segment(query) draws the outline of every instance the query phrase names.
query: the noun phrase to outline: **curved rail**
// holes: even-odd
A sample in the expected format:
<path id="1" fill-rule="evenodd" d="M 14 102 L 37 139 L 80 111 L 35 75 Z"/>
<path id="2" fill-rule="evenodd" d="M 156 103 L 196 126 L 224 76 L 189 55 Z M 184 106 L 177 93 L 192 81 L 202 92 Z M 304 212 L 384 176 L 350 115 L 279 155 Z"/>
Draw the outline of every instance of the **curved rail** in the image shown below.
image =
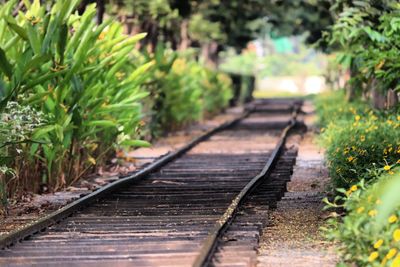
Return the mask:
<path id="1" fill-rule="evenodd" d="M 199 143 L 204 141 L 216 133 L 234 126 L 235 124 L 249 116 L 252 112 L 252 109 L 246 111 L 243 115 L 239 117 L 214 128 L 193 140 L 183 147 L 171 153 L 167 154 L 154 162 L 135 173 L 126 177 L 113 182 L 81 198 L 50 214 L 19 229 L 13 231 L 6 235 L 0 237 L 0 249 L 3 249 L 42 231 L 51 226 L 60 222 L 71 215 L 75 212 L 89 205 L 98 199 L 129 184 L 144 178 L 149 174 L 159 169 L 174 160 L 180 157 Z"/>
<path id="2" fill-rule="evenodd" d="M 240 206 L 248 195 L 256 188 L 263 179 L 270 174 L 277 161 L 280 154 L 284 146 L 289 132 L 296 124 L 297 116 L 300 113 L 301 103 L 295 103 L 293 108 L 291 120 L 289 122 L 288 126 L 286 126 L 281 135 L 277 144 L 267 162 L 261 172 L 250 181 L 233 200 L 219 220 L 217 221 L 205 240 L 198 256 L 192 266 L 195 267 L 203 267 L 208 266 L 217 247 L 217 244 L 219 239 L 227 229 L 234 218 Z"/>

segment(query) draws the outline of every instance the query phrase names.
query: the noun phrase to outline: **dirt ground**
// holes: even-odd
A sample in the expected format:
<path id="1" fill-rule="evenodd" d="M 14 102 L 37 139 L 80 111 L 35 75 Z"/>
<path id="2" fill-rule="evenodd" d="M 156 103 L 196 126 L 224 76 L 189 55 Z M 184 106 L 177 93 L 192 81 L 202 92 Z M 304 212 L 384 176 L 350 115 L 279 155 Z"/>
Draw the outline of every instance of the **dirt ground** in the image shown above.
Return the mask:
<path id="1" fill-rule="evenodd" d="M 288 191 L 285 196 L 278 204 L 277 209 L 271 211 L 269 225 L 264 229 L 259 248 L 258 267 L 281 267 L 279 266 L 308 267 L 335 266 L 337 259 L 333 245 L 326 242 L 320 230 L 328 214 L 322 211 L 323 206 L 322 199 L 329 181 L 327 170 L 324 164 L 323 152 L 318 147 L 315 142 L 316 137 L 313 133 L 313 127 L 314 117 L 311 115 L 306 115 L 304 120 L 309 130 L 300 141 L 298 136 L 291 137 L 288 141 L 288 145 L 298 145 L 299 152 L 291 182 L 288 185 Z M 312 106 L 309 104 L 303 108 L 308 112 L 312 112 Z"/>

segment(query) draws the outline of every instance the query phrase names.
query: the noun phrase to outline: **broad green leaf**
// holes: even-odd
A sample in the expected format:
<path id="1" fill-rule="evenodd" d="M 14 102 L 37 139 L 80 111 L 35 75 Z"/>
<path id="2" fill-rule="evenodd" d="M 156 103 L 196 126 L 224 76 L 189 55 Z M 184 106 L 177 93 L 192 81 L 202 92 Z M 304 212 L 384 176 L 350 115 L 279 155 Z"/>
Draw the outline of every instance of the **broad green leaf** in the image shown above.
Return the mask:
<path id="1" fill-rule="evenodd" d="M 9 16 L 6 17 L 7 24 L 13 31 L 19 35 L 22 39 L 27 40 L 28 40 L 28 35 L 25 29 L 16 24 L 15 19 Z"/>
<path id="2" fill-rule="evenodd" d="M 147 34 L 148 33 L 140 33 L 136 35 L 133 35 L 135 36 L 129 38 L 124 41 L 119 43 L 113 47 L 112 51 L 114 52 L 118 50 L 122 49 L 128 46 L 132 46 L 136 44 L 139 40 L 143 39 Z"/>
<path id="3" fill-rule="evenodd" d="M 54 131 L 56 127 L 56 125 L 48 125 L 46 126 L 45 126 L 35 131 L 34 135 L 32 136 L 36 139 L 39 139 L 44 137 L 48 134 L 47 133 Z"/>
<path id="4" fill-rule="evenodd" d="M 37 68 L 39 67 L 37 66 L 41 66 L 45 63 L 51 60 L 51 56 L 48 54 L 46 55 L 36 55 L 29 61 L 26 64 L 23 71 L 25 75 L 26 74 L 32 69 Z"/>
<path id="5" fill-rule="evenodd" d="M 150 147 L 151 145 L 152 144 L 146 141 L 140 140 L 125 140 L 120 143 L 121 146 L 138 147 Z"/>
<path id="6" fill-rule="evenodd" d="M 382 227 L 386 226 L 387 219 L 395 210 L 395 209 L 399 207 L 400 199 L 399 188 L 400 190 L 400 174 L 398 171 L 396 175 L 390 176 L 387 182 L 382 184 L 381 188 L 379 188 L 379 193 L 381 196 L 381 200 L 382 204 L 378 206 L 377 211 L 378 209 L 376 220 L 381 228 Z"/>
<path id="7" fill-rule="evenodd" d="M 68 27 L 66 24 L 62 24 L 60 27 L 59 36 L 57 46 L 57 51 L 59 55 L 60 60 L 59 64 L 62 65 L 64 61 L 64 55 L 67 42 L 68 34 Z"/>
<path id="8" fill-rule="evenodd" d="M 139 76 L 144 74 L 146 72 L 153 66 L 154 66 L 155 62 L 153 61 L 151 61 L 145 64 L 144 64 L 136 69 L 132 73 L 129 77 L 128 79 L 130 80 L 134 80 L 138 78 Z"/>
<path id="9" fill-rule="evenodd" d="M 84 122 L 85 125 L 92 126 L 111 127 L 115 127 L 117 126 L 115 122 L 108 120 L 94 120 L 92 121 Z"/>
<path id="10" fill-rule="evenodd" d="M 27 22 L 27 27 L 26 25 L 28 39 L 35 54 L 38 55 L 41 53 L 41 43 L 39 33 L 36 28 L 36 26 L 31 25 L 30 22 Z"/>
<path id="11" fill-rule="evenodd" d="M 0 69 L 11 81 L 12 75 L 12 67 L 7 58 L 4 50 L 0 48 Z"/>
<path id="12" fill-rule="evenodd" d="M 66 50 L 67 54 L 72 52 L 73 48 L 75 50 L 79 45 L 80 41 L 82 40 L 82 36 L 86 31 L 90 31 L 91 30 L 93 26 L 92 22 L 96 14 L 96 11 L 94 7 L 88 6 L 84 14 L 83 13 L 81 24 L 80 24 L 78 29 L 77 30 L 73 35 L 70 41 L 68 42 Z"/>

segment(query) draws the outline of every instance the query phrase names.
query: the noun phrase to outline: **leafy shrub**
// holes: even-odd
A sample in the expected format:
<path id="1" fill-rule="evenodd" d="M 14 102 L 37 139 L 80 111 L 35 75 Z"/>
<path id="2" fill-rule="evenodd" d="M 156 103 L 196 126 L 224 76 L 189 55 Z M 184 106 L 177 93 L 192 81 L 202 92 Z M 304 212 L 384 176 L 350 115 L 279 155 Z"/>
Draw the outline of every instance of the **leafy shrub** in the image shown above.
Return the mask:
<path id="1" fill-rule="evenodd" d="M 69 184 L 95 169 L 96 165 L 103 163 L 114 150 L 122 146 L 148 146 L 147 142 L 140 140 L 143 135 L 145 113 L 142 109 L 143 102 L 152 117 L 151 132 L 174 129 L 202 118 L 205 112 L 212 114 L 225 107 L 230 96 L 229 79 L 214 71 L 206 69 L 190 56 L 182 55 L 160 47 L 154 55 L 145 56 L 134 47 L 146 34 L 131 36 L 123 34 L 123 25 L 110 19 L 97 26 L 95 22 L 96 10 L 94 5 L 88 5 L 81 16 L 75 11 L 80 0 L 56 1 L 51 7 L 38 0 L 24 1 L 11 0 L 0 7 L 0 112 L 4 112 L 8 102 L 14 101 L 23 107 L 29 107 L 42 113 L 46 120 L 45 124 L 40 124 L 31 135 L 33 142 L 26 143 L 19 148 L 24 168 L 17 168 L 18 162 L 10 162 L 8 167 L 3 169 L 2 173 L 15 176 L 18 181 L 32 181 L 31 189 L 35 189 L 41 182 L 57 188 Z M 14 12 L 18 6 L 19 12 Z"/>
<path id="2" fill-rule="evenodd" d="M 217 113 L 224 109 L 228 105 L 229 101 L 232 97 L 232 83 L 230 78 L 225 74 L 214 71 L 208 69 L 204 69 L 204 74 L 202 79 L 203 95 L 203 104 L 206 115 L 212 115 Z"/>
<path id="3" fill-rule="evenodd" d="M 400 207 L 397 201 L 390 213 L 383 214 L 383 210 L 385 206 L 391 200 L 385 198 L 385 191 L 396 182 L 398 189 L 398 180 L 400 176 L 398 169 L 390 170 L 391 175 L 386 171 L 378 168 L 375 178 L 376 183 L 365 184 L 363 180 L 352 186 L 347 191 L 339 189 L 344 195 L 336 197 L 336 203 L 329 203 L 329 207 L 342 207 L 347 214 L 341 221 L 336 218 L 329 219 L 329 226 L 326 230 L 327 236 L 333 240 L 338 241 L 338 246 L 342 261 L 346 263 L 354 263 L 358 266 L 400 266 Z"/>
<path id="4" fill-rule="evenodd" d="M 148 89 L 151 93 L 151 110 L 152 114 L 151 123 L 151 131 L 153 136 L 157 136 L 168 130 L 176 129 L 186 124 L 200 119 L 202 110 L 201 101 L 201 89 L 197 75 L 201 69 L 195 69 L 191 66 L 187 64 L 186 60 L 179 58 L 177 52 L 167 50 L 159 46 L 155 54 L 153 59 L 156 63 L 152 76 L 152 82 L 149 82 Z"/>
<path id="5" fill-rule="evenodd" d="M 317 103 L 319 118 L 321 124 L 327 128 L 322 131 L 322 143 L 326 149 L 326 156 L 331 178 L 339 193 L 331 203 L 326 199 L 327 206 L 344 212 L 345 217 L 336 217 L 329 220 L 326 235 L 332 240 L 337 241 L 343 262 L 363 266 L 400 266 L 400 256 L 398 252 L 400 248 L 400 223 L 398 219 L 400 215 L 400 206 L 396 205 L 390 214 L 381 210 L 381 206 L 393 202 L 381 197 L 388 187 L 384 186 L 388 180 L 398 179 L 399 174 L 400 158 L 400 117 L 394 114 L 380 112 L 370 109 L 363 102 L 347 103 L 342 92 L 325 95 L 318 98 Z M 384 218 L 378 221 L 376 217 Z"/>
<path id="6" fill-rule="evenodd" d="M 110 20 L 100 25 L 95 25 L 96 10 L 94 5 L 88 6 L 84 14 L 80 15 L 72 13 L 80 1 L 57 1 L 52 7 L 50 12 L 46 12 L 46 6 L 35 0 L 31 5 L 29 1 L 24 1 L 26 12 L 19 12 L 16 17 L 10 16 L 18 1 L 9 1 L 0 8 L 0 55 L 1 59 L 0 90 L 0 108 L 4 107 L 8 101 L 14 99 L 24 105 L 30 105 L 42 111 L 48 118 L 47 124 L 36 131 L 33 138 L 45 144 L 34 144 L 26 147 L 31 155 L 31 166 L 22 174 L 56 186 L 62 186 L 82 176 L 109 153 L 119 139 L 126 145 L 141 145 L 146 143 L 129 140 L 136 138 L 142 114 L 140 100 L 148 94 L 140 88 L 147 77 L 146 71 L 153 63 L 138 66 L 133 70 L 127 67 L 134 59 L 135 43 L 145 35 L 143 33 L 132 37 L 122 34 L 122 26 L 118 23 Z M 121 135 L 130 137 L 120 139 Z"/>
<path id="7" fill-rule="evenodd" d="M 17 184 L 22 188 L 26 186 L 25 181 L 21 181 L 17 179 L 19 173 L 24 166 L 25 148 L 27 145 L 36 142 L 32 138 L 34 131 L 45 123 L 45 121 L 43 113 L 35 111 L 30 106 L 21 106 L 15 102 L 8 102 L 1 116 L 0 125 L 0 200 L 4 207 L 7 205 L 7 192 L 11 190 L 15 192 L 14 188 Z M 14 165 L 14 169 L 9 167 Z"/>
<path id="8" fill-rule="evenodd" d="M 353 120 L 349 121 L 340 121 L 337 123 L 330 123 L 327 128 L 322 137 L 327 148 L 326 153 L 328 165 L 331 177 L 336 186 L 341 187 L 347 187 L 362 178 L 368 179 L 369 171 L 373 166 L 390 168 L 391 165 L 396 163 L 400 156 L 400 117 L 391 116 L 386 119 L 375 115 L 371 110 L 369 115 L 362 117 L 359 115 L 354 115 Z"/>
<path id="9" fill-rule="evenodd" d="M 230 79 L 225 75 L 211 69 L 206 68 L 194 59 L 192 55 L 188 54 L 184 55 L 164 48 L 159 46 L 153 56 L 149 60 L 155 60 L 151 82 L 148 83 L 148 89 L 151 93 L 151 113 L 152 111 L 151 130 L 154 137 L 168 130 L 172 130 L 177 129 L 189 123 L 202 119 L 205 114 L 212 115 L 226 107 L 231 97 L 231 86 Z"/>
<path id="10" fill-rule="evenodd" d="M 361 179 L 369 180 L 370 170 L 374 167 L 392 166 L 400 157 L 400 116 L 392 115 L 382 114 L 370 109 L 364 104 L 360 102 L 352 103 L 345 103 L 342 92 L 318 98 L 317 104 L 320 124 L 325 125 L 321 138 L 322 144 L 326 150 L 326 156 L 331 178 L 335 186 L 340 187 L 347 187 Z"/>
<path id="11" fill-rule="evenodd" d="M 323 128 L 327 127 L 330 122 L 346 121 L 352 120 L 355 114 L 363 115 L 369 113 L 370 109 L 366 104 L 359 101 L 355 101 L 348 103 L 345 99 L 345 94 L 344 90 L 340 90 L 333 92 L 327 92 L 319 94 L 315 99 L 315 104 L 317 115 L 318 125 Z"/>

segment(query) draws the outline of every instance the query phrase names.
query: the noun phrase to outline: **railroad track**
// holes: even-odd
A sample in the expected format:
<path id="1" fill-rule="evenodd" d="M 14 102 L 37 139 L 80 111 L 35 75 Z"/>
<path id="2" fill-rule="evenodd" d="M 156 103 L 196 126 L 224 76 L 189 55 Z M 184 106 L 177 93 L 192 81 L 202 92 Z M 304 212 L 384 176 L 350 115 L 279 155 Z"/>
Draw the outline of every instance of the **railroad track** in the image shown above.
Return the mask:
<path id="1" fill-rule="evenodd" d="M 219 127 L 198 138 L 183 148 L 162 158 L 139 171 L 107 186 L 26 227 L 0 238 L 0 266 L 169 266 L 173 267 L 186 266 L 255 266 L 258 238 L 267 221 L 269 209 L 274 207 L 284 193 L 292 171 L 297 150 L 284 147 L 288 133 L 296 124 L 296 118 L 302 103 L 296 100 L 258 100 L 253 103 L 249 111 L 240 118 Z"/>

